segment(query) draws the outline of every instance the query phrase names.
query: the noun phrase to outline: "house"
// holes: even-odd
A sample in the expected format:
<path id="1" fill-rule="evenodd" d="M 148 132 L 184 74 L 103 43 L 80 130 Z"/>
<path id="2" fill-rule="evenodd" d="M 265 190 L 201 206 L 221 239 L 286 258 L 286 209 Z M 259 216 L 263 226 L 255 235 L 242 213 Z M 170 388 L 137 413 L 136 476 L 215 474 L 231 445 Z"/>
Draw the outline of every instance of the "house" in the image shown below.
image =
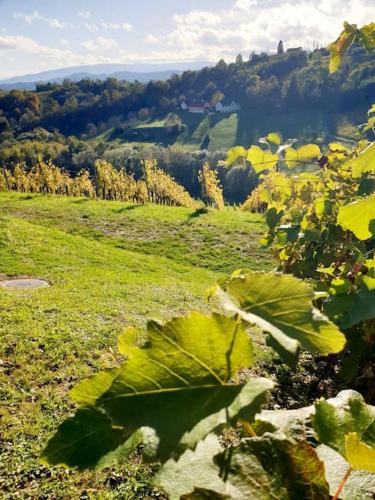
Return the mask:
<path id="1" fill-rule="evenodd" d="M 212 107 L 210 103 L 206 102 L 204 104 L 200 104 L 188 105 L 184 100 L 181 104 L 181 109 L 187 111 L 191 113 L 198 113 L 203 114 L 211 111 Z"/>
<path id="2" fill-rule="evenodd" d="M 286 50 L 287 54 L 292 54 L 294 55 L 303 53 L 303 51 L 302 47 L 298 47 L 296 48 L 290 48 Z"/>
<path id="3" fill-rule="evenodd" d="M 238 112 L 241 108 L 241 106 L 234 101 L 230 103 L 226 104 L 222 102 L 220 102 L 216 103 L 215 108 L 216 111 L 222 113 L 229 113 Z"/>
<path id="4" fill-rule="evenodd" d="M 214 107 L 208 102 L 203 103 L 199 104 L 188 104 L 184 101 L 182 101 L 180 106 L 182 110 L 187 111 L 191 113 L 196 113 L 200 114 L 216 112 L 223 113 L 230 113 L 237 112 L 242 108 L 234 101 L 226 104 L 222 102 L 218 102 Z"/>

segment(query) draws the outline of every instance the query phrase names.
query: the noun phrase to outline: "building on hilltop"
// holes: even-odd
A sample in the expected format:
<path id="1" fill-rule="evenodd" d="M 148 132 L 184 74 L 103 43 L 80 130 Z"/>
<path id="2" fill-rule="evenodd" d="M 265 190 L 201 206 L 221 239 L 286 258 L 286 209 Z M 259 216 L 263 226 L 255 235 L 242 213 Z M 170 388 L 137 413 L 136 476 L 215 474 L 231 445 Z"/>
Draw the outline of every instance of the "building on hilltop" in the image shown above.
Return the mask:
<path id="1" fill-rule="evenodd" d="M 202 114 L 207 113 L 211 111 L 212 107 L 210 103 L 206 102 L 202 104 L 192 104 L 188 105 L 184 100 L 181 104 L 181 109 L 192 113 L 198 113 Z"/>
<path id="2" fill-rule="evenodd" d="M 286 53 L 289 54 L 299 54 L 303 52 L 303 51 L 302 47 L 298 47 L 296 48 L 291 48 L 287 49 Z"/>
<path id="3" fill-rule="evenodd" d="M 236 112 L 240 111 L 241 107 L 241 106 L 234 101 L 230 102 L 232 103 L 227 104 L 220 102 L 216 103 L 215 108 L 216 111 L 222 113 L 229 113 Z"/>
<path id="4" fill-rule="evenodd" d="M 283 55 L 284 53 L 284 48 L 282 40 L 280 40 L 278 44 L 277 53 L 279 55 Z"/>
<path id="5" fill-rule="evenodd" d="M 200 114 L 217 112 L 220 113 L 227 113 L 238 112 L 242 107 L 234 101 L 230 103 L 217 102 L 214 106 L 208 102 L 203 103 L 199 104 L 188 104 L 184 101 L 181 102 L 181 108 L 183 111 L 187 111 L 191 113 L 196 113 Z"/>

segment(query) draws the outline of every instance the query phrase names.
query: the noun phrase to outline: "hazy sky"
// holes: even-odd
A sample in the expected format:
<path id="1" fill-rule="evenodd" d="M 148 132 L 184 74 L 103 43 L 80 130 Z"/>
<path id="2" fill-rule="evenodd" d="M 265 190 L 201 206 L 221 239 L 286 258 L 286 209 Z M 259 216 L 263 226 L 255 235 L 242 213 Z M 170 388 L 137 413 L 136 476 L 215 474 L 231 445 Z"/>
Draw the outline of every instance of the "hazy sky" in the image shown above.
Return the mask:
<path id="1" fill-rule="evenodd" d="M 253 51 L 274 51 L 280 38 L 286 46 L 302 46 L 310 50 L 317 43 L 324 45 L 335 38 L 340 31 L 344 20 L 361 25 L 375 21 L 375 0 L 182 0 L 0 0 L 0 78 L 82 64 L 144 62 L 166 62 L 200 60 L 218 61 L 221 57 L 230 61 L 240 52 L 246 57 Z"/>

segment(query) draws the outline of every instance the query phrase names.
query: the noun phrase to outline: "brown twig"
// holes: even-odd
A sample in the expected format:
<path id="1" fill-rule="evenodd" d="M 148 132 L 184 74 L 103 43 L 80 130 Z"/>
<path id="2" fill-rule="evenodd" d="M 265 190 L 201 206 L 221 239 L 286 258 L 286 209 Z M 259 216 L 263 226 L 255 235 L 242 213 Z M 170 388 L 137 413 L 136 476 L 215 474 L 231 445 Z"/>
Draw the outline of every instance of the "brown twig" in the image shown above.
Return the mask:
<path id="1" fill-rule="evenodd" d="M 349 467 L 346 472 L 344 476 L 340 482 L 336 491 L 334 495 L 332 500 L 338 500 L 339 496 L 345 485 L 353 469 L 351 468 L 353 467 Z"/>

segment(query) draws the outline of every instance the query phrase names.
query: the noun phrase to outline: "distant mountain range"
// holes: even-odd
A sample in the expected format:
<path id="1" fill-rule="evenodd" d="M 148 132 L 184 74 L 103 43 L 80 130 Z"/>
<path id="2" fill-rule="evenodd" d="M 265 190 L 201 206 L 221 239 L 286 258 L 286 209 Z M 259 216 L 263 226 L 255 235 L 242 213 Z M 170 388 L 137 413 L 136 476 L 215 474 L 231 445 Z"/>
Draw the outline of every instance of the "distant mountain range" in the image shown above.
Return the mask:
<path id="1" fill-rule="evenodd" d="M 180 74 L 184 71 L 189 70 L 197 70 L 212 64 L 206 61 L 188 62 L 164 64 L 155 63 L 133 64 L 102 64 L 70 67 L 13 77 L 5 80 L 0 80 L 0 89 L 7 90 L 17 89 L 30 90 L 35 90 L 37 83 L 61 83 L 65 79 L 69 79 L 73 81 L 78 81 L 84 79 L 104 79 L 111 77 L 123 80 L 147 82 L 151 80 L 166 80 L 174 74 Z"/>

